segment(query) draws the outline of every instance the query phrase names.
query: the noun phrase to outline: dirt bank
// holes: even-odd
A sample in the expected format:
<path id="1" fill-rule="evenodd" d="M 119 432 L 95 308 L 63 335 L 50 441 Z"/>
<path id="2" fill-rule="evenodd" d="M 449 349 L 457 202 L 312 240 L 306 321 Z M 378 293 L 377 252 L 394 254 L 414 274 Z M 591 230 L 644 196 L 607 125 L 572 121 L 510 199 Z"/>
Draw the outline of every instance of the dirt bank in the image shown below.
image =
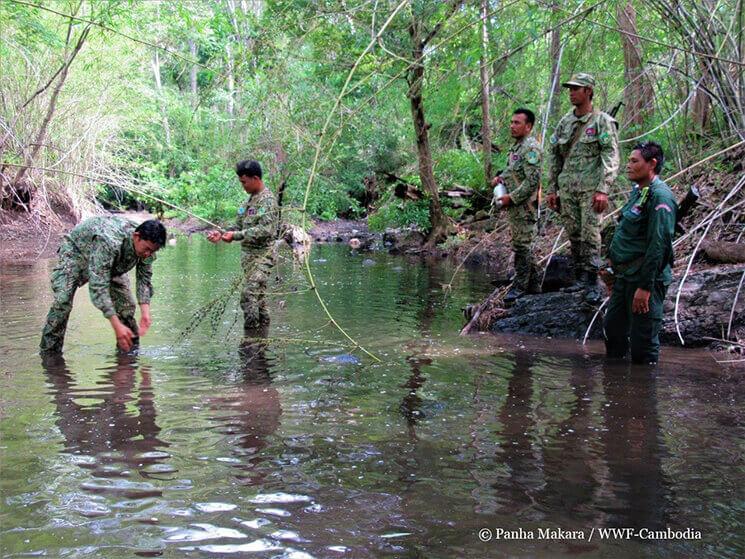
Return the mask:
<path id="1" fill-rule="evenodd" d="M 6 211 L 2 210 L 0 214 L 0 264 L 27 264 L 39 259 L 46 259 L 54 257 L 63 235 L 75 225 L 73 217 L 53 217 L 34 215 L 23 212 Z"/>

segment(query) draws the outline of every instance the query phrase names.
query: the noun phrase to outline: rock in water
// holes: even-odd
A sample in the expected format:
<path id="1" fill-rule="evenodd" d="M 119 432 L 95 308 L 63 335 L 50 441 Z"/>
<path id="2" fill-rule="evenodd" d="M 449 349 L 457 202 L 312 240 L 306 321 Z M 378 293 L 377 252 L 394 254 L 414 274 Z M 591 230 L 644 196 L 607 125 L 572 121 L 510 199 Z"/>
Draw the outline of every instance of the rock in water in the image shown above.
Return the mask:
<path id="1" fill-rule="evenodd" d="M 732 336 L 736 337 L 739 332 L 745 332 L 745 293 L 741 292 L 733 312 L 732 308 L 743 271 L 741 266 L 705 270 L 688 276 L 681 292 L 678 314 L 678 323 L 686 346 L 710 345 L 711 338 L 720 339 L 725 333 L 732 315 Z M 497 332 L 521 333 L 534 335 L 582 339 L 598 307 L 606 294 L 595 289 L 587 291 L 545 293 L 541 295 L 526 295 L 517 300 L 512 308 L 487 310 L 486 329 Z M 669 288 L 664 306 L 663 328 L 660 337 L 662 343 L 679 345 L 680 341 L 677 335 L 674 314 L 675 300 L 681 278 L 677 277 Z M 594 322 L 589 338 L 602 338 L 602 312 Z"/>
<path id="2" fill-rule="evenodd" d="M 526 295 L 517 300 L 513 306 L 505 311 L 492 322 L 489 329 L 496 332 L 522 333 L 540 336 L 562 337 L 582 339 L 602 299 L 595 290 L 587 291 L 582 290 L 574 293 L 557 292 L 538 295 Z M 590 335 L 591 339 L 602 337 L 602 317 L 598 316 Z"/>
<path id="3" fill-rule="evenodd" d="M 328 356 L 324 356 L 320 358 L 321 362 L 339 365 L 361 365 L 361 360 L 355 356 L 347 353 L 348 354 L 343 354 Z"/>

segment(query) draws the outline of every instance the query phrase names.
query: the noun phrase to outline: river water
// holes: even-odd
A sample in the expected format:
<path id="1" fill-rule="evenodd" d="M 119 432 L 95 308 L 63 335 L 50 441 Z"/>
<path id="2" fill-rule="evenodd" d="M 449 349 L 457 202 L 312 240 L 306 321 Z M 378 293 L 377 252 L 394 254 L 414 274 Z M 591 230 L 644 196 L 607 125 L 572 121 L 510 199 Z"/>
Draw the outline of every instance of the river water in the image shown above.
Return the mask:
<path id="1" fill-rule="evenodd" d="M 51 296 L 47 278 L 54 261 L 2 268 L 0 357 L 1 468 L 0 537 L 3 557 L 421 557 L 745 557 L 744 384 L 702 351 L 664 348 L 658 372 L 604 362 L 602 344 L 486 335 L 458 338 L 464 303 L 478 301 L 492 288 L 483 273 L 464 269 L 445 293 L 455 267 L 440 261 L 425 262 L 376 253 L 359 255 L 341 246 L 316 246 L 310 259 L 318 287 L 335 318 L 382 362 L 351 350 L 326 319 L 302 275 L 288 260 L 277 268 L 283 282 L 271 285 L 272 339 L 266 346 L 241 343 L 233 300 L 214 334 L 206 322 L 177 344 L 194 311 L 228 288 L 238 269 L 238 247 L 215 247 L 196 237 L 162 249 L 154 268 L 153 325 L 136 356 L 117 356 L 110 327 L 91 304 L 86 288 L 79 290 L 68 331 L 64 359 L 40 360 L 35 348 Z M 634 529 L 635 536 L 600 531 L 608 527 Z"/>

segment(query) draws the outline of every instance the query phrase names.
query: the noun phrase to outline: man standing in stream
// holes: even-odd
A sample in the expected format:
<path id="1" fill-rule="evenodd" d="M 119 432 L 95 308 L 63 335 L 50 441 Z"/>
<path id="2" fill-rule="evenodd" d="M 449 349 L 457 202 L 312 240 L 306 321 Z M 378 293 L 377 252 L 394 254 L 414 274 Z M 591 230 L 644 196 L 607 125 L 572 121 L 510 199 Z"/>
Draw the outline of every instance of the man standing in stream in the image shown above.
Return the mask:
<path id="1" fill-rule="evenodd" d="M 673 248 L 672 243 L 678 207 L 671 189 L 658 177 L 663 165 L 664 155 L 659 143 L 645 142 L 635 146 L 629 157 L 626 169 L 629 180 L 634 183 L 628 200 L 621 210 L 621 216 L 609 248 L 610 267 L 601 271 L 602 278 L 612 290 L 604 322 L 604 328 L 607 356 L 611 358 L 624 358 L 630 349 L 632 362 L 642 364 L 657 363 L 659 352 L 659 334 L 662 326 L 664 298 L 672 280 Z"/>
<path id="2" fill-rule="evenodd" d="M 212 243 L 240 241 L 241 245 L 241 264 L 245 279 L 242 290 L 240 302 L 244 317 L 244 335 L 248 337 L 265 337 L 268 333 L 270 319 L 265 299 L 266 288 L 271 269 L 274 263 L 273 242 L 276 236 L 278 207 L 273 194 L 264 184 L 262 178 L 262 168 L 258 162 L 249 160 L 239 162 L 236 167 L 236 174 L 248 197 L 238 210 L 235 227 L 226 232 L 212 231 L 206 236 Z"/>

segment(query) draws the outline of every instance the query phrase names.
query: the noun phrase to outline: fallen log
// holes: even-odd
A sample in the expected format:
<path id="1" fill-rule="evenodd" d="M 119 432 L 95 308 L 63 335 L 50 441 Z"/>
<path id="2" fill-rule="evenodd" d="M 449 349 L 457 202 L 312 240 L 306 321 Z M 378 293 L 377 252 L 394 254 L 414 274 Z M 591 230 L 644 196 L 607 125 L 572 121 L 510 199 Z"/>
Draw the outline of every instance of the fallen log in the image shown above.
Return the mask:
<path id="1" fill-rule="evenodd" d="M 733 264 L 736 263 L 745 263 L 745 243 L 741 243 L 720 241 L 705 241 L 703 244 L 703 250 L 707 260 L 717 263 Z"/>

